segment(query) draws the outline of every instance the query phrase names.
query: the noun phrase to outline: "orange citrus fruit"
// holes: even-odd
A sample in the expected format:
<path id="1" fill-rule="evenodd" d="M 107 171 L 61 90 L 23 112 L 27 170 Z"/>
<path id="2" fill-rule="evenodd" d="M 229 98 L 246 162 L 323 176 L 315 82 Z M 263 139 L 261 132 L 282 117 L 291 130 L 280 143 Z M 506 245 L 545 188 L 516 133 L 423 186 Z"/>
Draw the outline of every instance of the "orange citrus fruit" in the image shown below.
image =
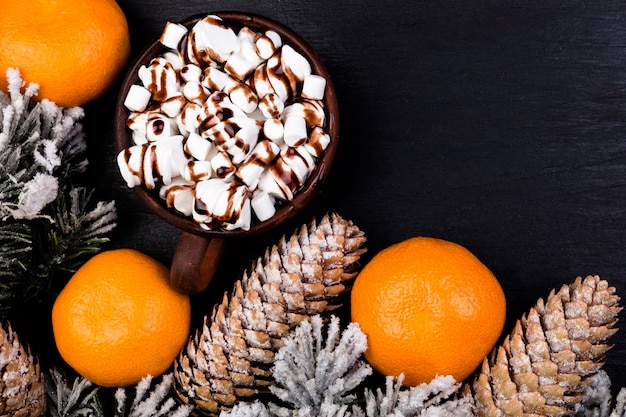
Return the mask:
<path id="1" fill-rule="evenodd" d="M 358 323 L 367 336 L 368 346 L 364 356 L 374 368 L 385 375 L 396 376 L 404 374 L 404 384 L 411 386 L 430 381 L 438 375 L 452 375 L 458 382 L 466 379 L 478 366 L 495 345 L 503 329 L 506 313 L 505 295 L 497 279 L 488 268 L 467 249 L 455 243 L 430 237 L 414 237 L 393 245 L 376 254 L 365 266 L 356 279 L 351 294 L 351 308 L 352 320 Z"/>
<path id="2" fill-rule="evenodd" d="M 165 373 L 187 340 L 189 334 L 191 311 L 189 297 L 174 290 L 169 284 L 169 271 L 167 267 L 143 253 L 130 249 L 117 249 L 99 253 L 86 262 L 72 277 L 56 299 L 52 311 L 53 332 L 57 348 L 63 359 L 82 376 L 96 384 L 107 387 L 117 387 L 135 384 L 148 374 L 155 377 Z"/>
<path id="3" fill-rule="evenodd" d="M 123 12 L 114 0 L 0 0 L 0 89 L 7 90 L 6 72 L 8 68 L 18 68 L 24 81 L 40 84 L 38 99 L 46 98 L 63 107 L 80 106 L 100 97 L 111 87 L 126 64 L 130 51 L 130 41 L 127 21 Z"/>

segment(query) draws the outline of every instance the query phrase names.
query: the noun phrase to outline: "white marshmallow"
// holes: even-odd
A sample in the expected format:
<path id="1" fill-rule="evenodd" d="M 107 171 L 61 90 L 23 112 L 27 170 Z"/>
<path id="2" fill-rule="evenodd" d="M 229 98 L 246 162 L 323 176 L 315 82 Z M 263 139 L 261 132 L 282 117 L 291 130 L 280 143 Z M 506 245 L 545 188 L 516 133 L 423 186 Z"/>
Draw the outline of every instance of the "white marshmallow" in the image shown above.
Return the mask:
<path id="1" fill-rule="evenodd" d="M 293 196 L 285 193 L 284 187 L 280 186 L 277 181 L 275 174 L 274 176 L 269 168 L 262 173 L 260 177 L 258 185 L 258 189 L 263 191 L 278 199 L 283 200 L 290 200 Z"/>
<path id="2" fill-rule="evenodd" d="M 229 75 L 225 72 L 217 68 L 213 67 L 208 67 L 204 69 L 201 80 L 201 83 L 212 91 L 220 91 L 224 89 L 229 79 Z"/>
<path id="3" fill-rule="evenodd" d="M 176 118 L 176 122 L 180 132 L 189 134 L 191 132 L 195 132 L 199 126 L 203 118 L 204 111 L 202 106 L 196 103 L 188 102 L 183 108 L 180 113 Z"/>
<path id="4" fill-rule="evenodd" d="M 155 154 L 157 173 L 160 174 L 160 179 L 163 184 L 169 184 L 173 178 L 181 175 L 188 161 L 188 159 L 184 152 L 183 143 L 184 137 L 181 135 L 175 135 L 154 143 L 156 147 Z"/>
<path id="5" fill-rule="evenodd" d="M 183 94 L 188 101 L 201 105 L 205 102 L 208 97 L 210 93 L 206 88 L 197 81 L 190 81 L 184 84 L 183 90 Z"/>
<path id="6" fill-rule="evenodd" d="M 298 186 L 304 184 L 314 165 L 310 164 L 310 161 L 306 159 L 298 152 L 293 148 L 289 148 L 288 152 L 282 152 L 281 157 L 282 161 L 290 167 L 293 173 L 297 178 L 298 182 Z"/>
<path id="7" fill-rule="evenodd" d="M 248 159 L 237 168 L 237 175 L 240 180 L 247 185 L 250 189 L 254 189 L 258 184 L 259 179 L 261 175 L 265 170 L 265 166 L 253 160 Z"/>
<path id="8" fill-rule="evenodd" d="M 198 134 L 194 132 L 190 133 L 185 142 L 184 147 L 185 152 L 194 158 L 198 160 L 203 161 L 209 160 L 217 152 L 211 141 L 208 140 L 202 137 Z"/>
<path id="9" fill-rule="evenodd" d="M 197 182 L 203 180 L 210 179 L 213 173 L 210 161 L 191 160 L 187 162 L 187 163 L 182 171 L 182 178 L 183 178 L 189 181 Z"/>
<path id="10" fill-rule="evenodd" d="M 286 106 L 281 116 L 284 119 L 293 116 L 298 116 L 306 119 L 307 126 L 312 128 L 316 126 L 324 126 L 326 117 L 323 105 L 319 101 L 304 99 Z"/>
<path id="11" fill-rule="evenodd" d="M 186 102 L 185 98 L 182 93 L 178 93 L 168 98 L 161 102 L 159 107 L 161 112 L 172 119 L 179 115 Z"/>
<path id="12" fill-rule="evenodd" d="M 315 157 L 320 157 L 324 151 L 329 145 L 331 140 L 330 135 L 322 128 L 317 126 L 312 129 L 310 136 L 304 146 L 308 153 Z"/>
<path id="13" fill-rule="evenodd" d="M 146 134 L 144 130 L 132 130 L 131 135 L 132 143 L 136 145 L 140 145 L 148 143 L 148 139 L 146 138 Z"/>
<path id="14" fill-rule="evenodd" d="M 266 59 L 273 55 L 278 48 L 282 45 L 282 40 L 279 34 L 273 31 L 266 31 L 264 35 L 258 38 L 255 44 L 256 45 L 257 53 L 261 58 Z"/>
<path id="15" fill-rule="evenodd" d="M 158 165 L 156 153 L 156 143 L 149 143 L 146 148 L 141 162 L 142 166 L 143 174 L 143 184 L 147 189 L 152 190 L 156 187 L 156 182 L 158 178 L 155 178 L 155 174 L 159 173 L 158 167 L 154 165 Z M 164 164 L 163 172 L 164 171 L 168 170 L 169 164 Z M 166 172 L 166 176 L 167 175 L 171 177 L 171 172 Z"/>
<path id="16" fill-rule="evenodd" d="M 255 215 L 259 221 L 265 221 L 271 218 L 276 212 L 275 203 L 274 199 L 267 193 L 262 191 L 257 191 L 253 195 L 251 202 L 251 206 L 253 210 Z"/>
<path id="17" fill-rule="evenodd" d="M 165 200 L 167 207 L 172 208 L 186 216 L 191 216 L 195 200 L 194 193 L 194 189 L 195 183 L 185 180 L 181 177 L 174 178 L 170 184 L 161 186 L 159 190 L 159 194 L 162 199 Z"/>
<path id="18" fill-rule="evenodd" d="M 273 163 L 280 150 L 276 144 L 269 140 L 259 141 L 250 154 L 243 163 L 240 164 L 237 170 L 237 175 L 248 187 L 252 189 L 256 188 L 259 179 L 264 170 Z"/>
<path id="19" fill-rule="evenodd" d="M 251 113 L 257 108 L 258 102 L 258 98 L 255 92 L 246 84 L 237 80 L 231 76 L 223 90 L 229 94 L 230 101 L 246 113 Z"/>
<path id="20" fill-rule="evenodd" d="M 166 47 L 172 49 L 177 49 L 179 44 L 183 37 L 187 34 L 188 30 L 184 25 L 170 22 L 166 22 L 165 27 L 160 37 L 159 41 Z"/>
<path id="21" fill-rule="evenodd" d="M 283 102 L 287 102 L 289 100 L 291 93 L 291 83 L 287 78 L 285 71 L 281 63 L 280 56 L 275 54 L 268 59 L 266 68 L 267 78 L 273 90 Z"/>
<path id="22" fill-rule="evenodd" d="M 192 82 L 190 81 L 200 82 L 202 78 L 203 74 L 203 70 L 197 65 L 193 64 L 186 64 L 180 69 L 179 73 L 182 79 L 186 82 Z"/>
<path id="23" fill-rule="evenodd" d="M 303 117 L 295 116 L 290 116 L 285 119 L 284 124 L 284 142 L 288 145 L 292 147 L 300 146 L 306 142 L 307 138 L 307 126 L 306 121 Z"/>
<path id="24" fill-rule="evenodd" d="M 152 94 L 148 89 L 141 85 L 134 84 L 130 87 L 124 102 L 124 106 L 129 110 L 133 112 L 143 112 L 147 107 L 150 101 Z"/>
<path id="25" fill-rule="evenodd" d="M 311 65 L 307 59 L 289 45 L 282 45 L 280 57 L 283 68 L 294 74 L 300 82 L 304 81 L 305 77 L 311 74 Z"/>
<path id="26" fill-rule="evenodd" d="M 211 166 L 217 178 L 225 181 L 230 179 L 236 172 L 236 168 L 228 156 L 225 152 L 218 152 L 211 160 Z"/>
<path id="27" fill-rule="evenodd" d="M 283 111 L 285 106 L 283 101 L 279 98 L 277 94 L 273 93 L 269 93 L 264 96 L 259 102 L 258 106 L 265 118 L 270 119 L 276 118 L 280 116 Z"/>
<path id="28" fill-rule="evenodd" d="M 166 52 L 162 55 L 165 60 L 170 63 L 173 69 L 177 71 L 177 72 L 181 70 L 184 65 L 184 60 L 181 54 L 177 51 L 175 51 L 171 50 Z"/>
<path id="29" fill-rule="evenodd" d="M 141 66 L 138 71 L 138 75 L 144 87 L 150 91 L 153 99 L 161 101 L 170 97 L 176 94 L 180 91 L 180 86 L 178 82 L 178 75 L 172 64 L 162 57 L 158 57 L 151 60 L 149 66 Z"/>
<path id="30" fill-rule="evenodd" d="M 211 179 L 200 181 L 196 184 L 195 193 L 195 203 L 192 212 L 193 219 L 199 222 L 206 222 L 211 220 L 211 216 L 218 196 L 229 188 L 229 184 L 219 179 Z"/>
<path id="31" fill-rule="evenodd" d="M 169 137 L 176 133 L 176 128 L 172 125 L 175 125 L 174 121 L 170 118 L 165 115 L 161 114 L 155 114 L 148 118 L 146 125 L 146 139 L 151 142 L 157 141 L 161 139 Z"/>
<path id="32" fill-rule="evenodd" d="M 119 152 L 116 159 L 121 174 L 130 189 L 136 186 L 141 185 L 142 181 L 141 177 L 142 173 L 142 159 L 144 147 L 140 145 L 135 145 Z"/>
<path id="33" fill-rule="evenodd" d="M 274 143 L 279 144 L 284 143 L 283 134 L 284 136 L 284 127 L 282 122 L 278 119 L 267 119 L 263 125 L 263 133 L 265 137 L 273 141 Z"/>
<path id="34" fill-rule="evenodd" d="M 217 16 L 211 15 L 198 21 L 192 28 L 192 41 L 194 45 L 196 57 L 200 57 L 207 64 L 212 61 L 223 63 L 237 50 L 238 44 L 237 36 L 233 29 L 223 23 L 222 19 Z"/>
<path id="35" fill-rule="evenodd" d="M 302 90 L 301 95 L 306 98 L 316 100 L 321 100 L 324 98 L 326 83 L 326 79 L 318 75 L 313 74 L 309 74 L 304 78 Z"/>
<path id="36" fill-rule="evenodd" d="M 225 71 L 231 75 L 238 80 L 241 81 L 245 80 L 252 73 L 256 67 L 258 63 L 256 61 L 252 61 L 248 60 L 244 57 L 238 54 L 233 54 L 227 60 L 224 67 Z"/>

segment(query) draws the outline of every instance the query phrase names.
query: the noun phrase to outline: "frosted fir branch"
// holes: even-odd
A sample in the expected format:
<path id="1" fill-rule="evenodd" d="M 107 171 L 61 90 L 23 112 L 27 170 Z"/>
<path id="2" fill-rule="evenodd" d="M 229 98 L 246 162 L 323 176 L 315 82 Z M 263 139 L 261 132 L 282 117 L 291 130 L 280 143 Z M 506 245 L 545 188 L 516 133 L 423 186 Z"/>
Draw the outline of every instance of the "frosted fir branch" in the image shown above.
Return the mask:
<path id="1" fill-rule="evenodd" d="M 402 389 L 403 374 L 397 378 L 389 376 L 386 379 L 385 392 L 378 388 L 375 394 L 369 389 L 365 391 L 365 413 L 367 417 L 383 417 L 387 416 L 400 417 L 425 416 L 453 417 L 474 416 L 473 405 L 469 397 L 453 398 L 459 392 L 461 384 L 456 382 L 452 376 L 438 376 L 429 383 L 423 383 L 417 386 Z"/>
<path id="2" fill-rule="evenodd" d="M 114 417 L 159 417 L 163 416 L 180 417 L 188 417 L 191 413 L 191 407 L 181 404 L 174 399 L 172 386 L 173 378 L 172 373 L 163 375 L 158 383 L 154 384 L 152 376 L 145 376 L 135 387 L 135 395 L 128 408 L 128 397 L 124 388 L 117 388 L 115 395 L 116 407 Z"/>
<path id="3" fill-rule="evenodd" d="M 113 202 L 91 202 L 91 192 L 73 185 L 75 176 L 84 172 L 88 164 L 85 155 L 87 146 L 81 122 L 85 112 L 81 107 L 63 108 L 48 100 L 31 102 L 39 87 L 33 83 L 26 85 L 17 69 L 9 69 L 6 74 L 8 82 L 8 93 L 0 92 L 0 249 L 0 312 L 5 315 L 28 302 L 46 303 L 55 292 L 87 257 L 99 251 L 109 239 L 105 236 L 115 228 L 116 210 Z M 12 239 L 12 235 L 19 235 L 20 239 Z"/>
<path id="4" fill-rule="evenodd" d="M 321 316 L 312 316 L 311 321 L 305 321 L 296 328 L 294 334 L 284 339 L 284 345 L 276 354 L 273 375 L 276 383 L 269 390 L 279 399 L 297 409 L 310 408 L 312 415 L 319 415 L 324 404 L 350 404 L 357 398 L 352 393 L 372 372 L 372 368 L 359 358 L 367 348 L 366 337 L 357 323 L 350 323 L 342 334 L 338 317 L 332 316 L 326 329 Z M 280 415 L 286 411 L 281 407 L 275 406 L 273 412 Z"/>
<path id="5" fill-rule="evenodd" d="M 611 381 L 605 370 L 600 370 L 595 376 L 590 377 L 591 383 L 586 390 L 579 409 L 574 416 L 579 417 L 626 417 L 626 388 L 621 388 L 616 397 L 612 398 L 611 387 Z"/>
<path id="6" fill-rule="evenodd" d="M 98 387 L 94 387 L 91 382 L 81 377 L 75 378 L 71 386 L 62 372 L 57 369 L 54 369 L 49 372 L 49 377 L 45 379 L 45 384 L 48 401 L 47 416 L 54 417 L 105 417 L 97 397 L 98 391 Z"/>

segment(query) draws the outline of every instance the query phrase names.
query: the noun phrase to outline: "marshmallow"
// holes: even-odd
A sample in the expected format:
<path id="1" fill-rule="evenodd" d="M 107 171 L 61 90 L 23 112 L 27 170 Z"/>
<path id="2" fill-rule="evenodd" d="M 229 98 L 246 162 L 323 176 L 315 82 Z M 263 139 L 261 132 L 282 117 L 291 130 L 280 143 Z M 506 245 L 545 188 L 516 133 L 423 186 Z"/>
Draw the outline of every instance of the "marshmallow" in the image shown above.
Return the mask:
<path id="1" fill-rule="evenodd" d="M 208 140 L 202 137 L 198 134 L 192 131 L 187 138 L 185 142 L 184 147 L 185 152 L 195 159 L 202 161 L 207 161 L 211 159 L 217 152 L 211 141 Z"/>
<path id="2" fill-rule="evenodd" d="M 224 68 L 226 72 L 230 74 L 235 78 L 240 81 L 245 80 L 254 70 L 259 63 L 256 61 L 249 60 L 242 56 L 238 54 L 232 54 L 228 59 L 225 64 Z"/>
<path id="3" fill-rule="evenodd" d="M 236 175 L 240 179 L 251 189 L 255 188 L 261 175 L 267 167 L 271 165 L 281 149 L 276 144 L 269 140 L 263 140 L 258 142 L 254 149 L 242 164 L 238 167 Z"/>
<path id="4" fill-rule="evenodd" d="M 186 216 L 191 216 L 195 200 L 194 191 L 195 183 L 184 179 L 181 177 L 177 177 L 172 180 L 170 184 L 161 186 L 159 190 L 159 196 L 165 201 L 168 208 L 172 208 Z"/>
<path id="5" fill-rule="evenodd" d="M 188 102 L 183 108 L 180 113 L 176 118 L 176 122 L 180 132 L 189 134 L 190 132 L 194 132 L 199 126 L 203 118 L 204 111 L 202 106 L 196 103 Z"/>
<path id="6" fill-rule="evenodd" d="M 225 63 L 237 48 L 238 44 L 237 36 L 233 30 L 225 24 L 219 16 L 209 15 L 197 22 L 193 27 L 190 36 L 192 41 L 194 53 L 199 62 L 209 66 L 212 62 L 221 63 Z"/>
<path id="7" fill-rule="evenodd" d="M 143 171 L 142 167 L 143 153 L 145 152 L 146 146 L 142 145 L 135 145 L 120 151 L 117 156 L 116 160 L 121 173 L 129 188 L 132 188 L 142 184 L 142 179 Z"/>
<path id="8" fill-rule="evenodd" d="M 201 83 L 206 87 L 212 91 L 220 91 L 224 89 L 229 79 L 229 75 L 225 72 L 218 69 L 214 67 L 208 67 L 204 69 L 201 79 Z"/>
<path id="9" fill-rule="evenodd" d="M 258 107 L 267 119 L 271 119 L 279 117 L 283 111 L 285 106 L 283 101 L 279 98 L 277 94 L 273 93 L 268 93 L 258 102 Z"/>
<path id="10" fill-rule="evenodd" d="M 138 75 L 145 88 L 150 91 L 154 100 L 161 101 L 175 95 L 179 90 L 178 75 L 172 64 L 163 58 L 157 57 L 152 60 L 148 66 L 142 65 L 138 71 Z"/>
<path id="11" fill-rule="evenodd" d="M 124 106 L 129 110 L 133 112 L 140 112 L 144 111 L 147 107 L 151 98 L 152 94 L 148 89 L 141 85 L 134 84 L 130 87 L 124 102 Z"/>
<path id="12" fill-rule="evenodd" d="M 275 200 L 266 192 L 257 190 L 255 191 L 251 200 L 251 206 L 253 211 L 255 215 L 259 221 L 264 221 L 268 220 L 275 214 L 276 210 L 275 204 Z"/>
<path id="13" fill-rule="evenodd" d="M 157 141 L 164 138 L 167 138 L 177 133 L 177 129 L 175 129 L 175 122 L 170 118 L 165 115 L 161 114 L 155 114 L 147 120 L 146 127 L 146 139 L 151 142 Z"/>
<path id="14" fill-rule="evenodd" d="M 197 81 L 191 81 L 184 84 L 183 90 L 183 94 L 188 101 L 201 105 L 205 102 L 208 97 L 210 93 L 206 88 Z"/>
<path id="15" fill-rule="evenodd" d="M 188 161 L 184 152 L 183 143 L 184 137 L 181 135 L 175 135 L 168 138 L 152 143 L 155 147 L 154 152 L 154 157 L 150 160 L 154 161 L 156 172 L 153 172 L 153 178 L 157 178 L 164 184 L 169 184 L 174 177 L 180 176 Z M 160 174 L 160 178 L 155 175 Z"/>
<path id="16" fill-rule="evenodd" d="M 310 74 L 304 77 L 303 85 L 301 95 L 305 98 L 316 100 L 322 100 L 324 96 L 326 84 L 326 78 L 314 74 Z"/>
<path id="17" fill-rule="evenodd" d="M 293 115 L 286 118 L 284 122 L 284 132 L 283 139 L 286 144 L 293 147 L 303 145 L 306 141 L 308 136 L 307 133 L 307 125 L 306 120 L 302 117 Z"/>
<path id="18" fill-rule="evenodd" d="M 300 82 L 304 81 L 305 77 L 311 74 L 311 66 L 308 60 L 289 45 L 282 45 L 280 56 L 281 63 L 286 73 L 293 74 Z"/>
<path id="19" fill-rule="evenodd" d="M 160 112 L 171 118 L 174 118 L 179 115 L 186 102 L 185 98 L 182 93 L 177 93 L 162 101 L 159 106 Z"/>
<path id="20" fill-rule="evenodd" d="M 304 146 L 308 153 L 315 157 L 320 157 L 324 151 L 328 146 L 331 140 L 329 134 L 324 131 L 321 127 L 317 126 L 312 129 L 310 136 Z"/>
<path id="21" fill-rule="evenodd" d="M 231 77 L 230 77 L 223 90 L 228 93 L 231 101 L 234 104 L 246 113 L 250 113 L 256 109 L 258 104 L 258 97 L 254 91 L 246 84 Z"/>
<path id="22" fill-rule="evenodd" d="M 210 161 L 212 168 L 217 178 L 224 180 L 229 180 L 233 176 L 236 171 L 236 168 L 228 156 L 225 152 L 218 152 Z"/>
<path id="23" fill-rule="evenodd" d="M 284 128 L 283 124 L 280 120 L 276 119 L 267 119 L 263 125 L 263 133 L 265 137 L 273 141 L 274 143 L 279 144 L 284 143 Z"/>
<path id="24" fill-rule="evenodd" d="M 307 152 L 300 153 L 295 148 L 287 147 L 281 154 L 281 161 L 277 161 L 277 164 L 284 162 L 291 170 L 297 179 L 298 186 L 302 186 L 315 166 L 315 163 Z M 302 155 L 306 155 L 306 157 Z"/>
<path id="25" fill-rule="evenodd" d="M 192 216 L 195 221 L 202 223 L 210 221 L 217 198 L 222 192 L 227 191 L 230 186 L 229 184 L 219 179 L 209 179 L 207 180 L 199 181 L 196 185 L 194 196 L 195 196 L 195 202 L 192 211 Z"/>
<path id="26" fill-rule="evenodd" d="M 158 164 L 157 160 L 156 151 L 156 143 L 149 143 L 147 146 L 143 155 L 143 159 L 141 162 L 143 173 L 143 184 L 147 189 L 151 190 L 155 188 L 157 179 L 159 179 L 154 177 L 159 174 Z M 163 170 L 165 174 L 171 177 L 171 171 L 167 170 L 171 166 L 168 164 L 164 164 Z"/>
<path id="27" fill-rule="evenodd" d="M 283 102 L 287 102 L 289 99 L 293 90 L 291 81 L 287 76 L 286 69 L 282 66 L 280 56 L 275 54 L 266 61 L 266 68 L 267 78 L 273 90 Z"/>
<path id="28" fill-rule="evenodd" d="M 258 56 L 264 59 L 267 59 L 275 53 L 278 48 L 282 45 L 282 40 L 279 34 L 273 31 L 267 30 L 265 34 L 257 39 L 255 44 Z"/>
<path id="29" fill-rule="evenodd" d="M 203 74 L 203 70 L 197 65 L 193 64 L 187 64 L 181 67 L 179 72 L 182 79 L 186 82 L 192 82 L 190 81 L 200 82 L 202 78 Z"/>
<path id="30" fill-rule="evenodd" d="M 212 175 L 212 169 L 210 161 L 204 161 L 192 160 L 187 162 L 187 163 L 182 171 L 182 178 L 189 181 L 196 182 L 203 180 L 210 179 Z"/>
<path id="31" fill-rule="evenodd" d="M 165 27 L 160 37 L 159 41 L 166 47 L 172 49 L 177 49 L 179 44 L 183 37 L 187 34 L 188 30 L 184 25 L 170 22 L 166 22 Z"/>
<path id="32" fill-rule="evenodd" d="M 306 119 L 307 126 L 311 128 L 317 126 L 324 126 L 325 122 L 325 114 L 323 106 L 318 101 L 304 99 L 286 106 L 281 116 L 283 119 L 293 116 L 298 116 Z"/>
<path id="33" fill-rule="evenodd" d="M 184 60 L 182 56 L 178 51 L 171 50 L 166 52 L 161 56 L 170 64 L 171 64 L 172 68 L 177 71 L 177 72 L 181 70 L 184 65 Z"/>

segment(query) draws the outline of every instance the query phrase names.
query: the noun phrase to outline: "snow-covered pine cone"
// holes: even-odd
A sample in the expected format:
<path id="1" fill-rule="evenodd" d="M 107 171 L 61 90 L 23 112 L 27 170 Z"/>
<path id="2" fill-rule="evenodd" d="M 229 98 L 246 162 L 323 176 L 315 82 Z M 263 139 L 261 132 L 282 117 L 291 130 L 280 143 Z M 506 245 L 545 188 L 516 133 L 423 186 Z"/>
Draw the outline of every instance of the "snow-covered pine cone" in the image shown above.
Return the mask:
<path id="1" fill-rule="evenodd" d="M 46 409 L 46 401 L 43 375 L 40 371 L 40 366 L 36 358 L 31 355 L 29 349 L 24 347 L 19 341 L 17 335 L 8 323 L 3 323 L 0 328 L 0 415 L 11 417 L 34 417 L 42 415 Z"/>
<path id="2" fill-rule="evenodd" d="M 176 391 L 181 400 L 205 414 L 218 414 L 220 410 L 231 408 L 237 400 L 252 396 L 272 383 L 271 368 L 275 354 L 282 345 L 281 339 L 301 322 L 311 316 L 334 310 L 340 306 L 338 295 L 346 291 L 348 282 L 356 276 L 359 259 L 366 250 L 364 233 L 355 225 L 336 214 L 327 214 L 318 223 L 314 220 L 308 225 L 304 225 L 287 240 L 283 235 L 278 244 L 268 249 L 236 283 L 230 296 L 225 294 L 222 302 L 214 307 L 210 319 L 205 315 L 203 327 L 197 330 L 175 363 L 174 370 Z"/>
<path id="3" fill-rule="evenodd" d="M 541 298 L 532 309 L 516 323 L 514 329 L 483 363 L 481 371 L 471 384 L 466 385 L 466 394 L 473 395 L 478 416 L 564 416 L 573 415 L 577 404 L 581 401 L 585 389 L 589 383 L 588 378 L 596 373 L 601 367 L 604 354 L 612 347 L 606 343 L 616 331 L 617 316 L 621 309 L 615 289 L 597 276 L 588 276 L 583 280 L 580 276 L 570 285 L 563 286 L 557 293 L 553 290 L 545 302 Z"/>

